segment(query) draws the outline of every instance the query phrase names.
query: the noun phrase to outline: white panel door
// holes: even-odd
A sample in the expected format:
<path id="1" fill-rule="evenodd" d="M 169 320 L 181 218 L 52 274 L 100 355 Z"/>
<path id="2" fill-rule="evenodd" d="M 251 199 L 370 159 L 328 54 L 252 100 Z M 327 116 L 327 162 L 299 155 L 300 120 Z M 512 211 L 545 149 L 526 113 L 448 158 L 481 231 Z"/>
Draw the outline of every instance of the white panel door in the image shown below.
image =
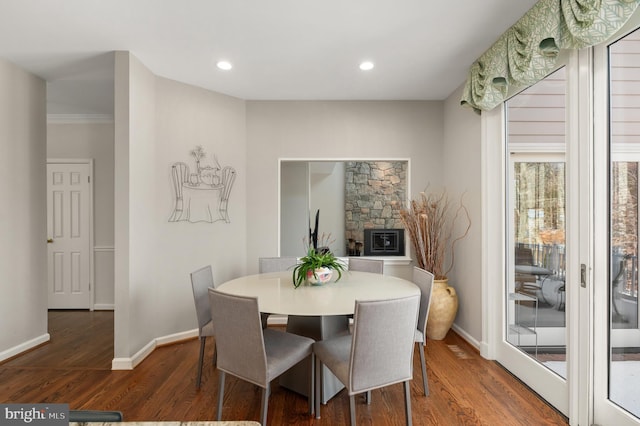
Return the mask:
<path id="1" fill-rule="evenodd" d="M 48 308 L 53 309 L 91 309 L 92 305 L 90 272 L 91 190 L 90 184 L 91 164 L 70 164 L 48 163 L 47 168 L 48 270 Z"/>

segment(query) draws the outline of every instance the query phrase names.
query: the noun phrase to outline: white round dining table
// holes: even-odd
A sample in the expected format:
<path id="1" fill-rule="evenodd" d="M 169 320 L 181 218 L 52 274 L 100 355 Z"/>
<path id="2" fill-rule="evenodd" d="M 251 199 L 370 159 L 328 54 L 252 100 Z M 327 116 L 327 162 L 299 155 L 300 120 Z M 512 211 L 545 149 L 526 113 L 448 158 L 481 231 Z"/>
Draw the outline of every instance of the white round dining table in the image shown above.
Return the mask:
<path id="1" fill-rule="evenodd" d="M 329 338 L 349 332 L 349 321 L 345 315 L 354 313 L 356 300 L 379 300 L 406 297 L 420 294 L 419 288 L 411 282 L 397 277 L 373 273 L 354 271 L 343 271 L 342 276 L 338 281 L 336 272 L 329 283 L 318 285 L 302 284 L 298 288 L 294 288 L 292 271 L 285 271 L 244 276 L 221 284 L 216 289 L 224 293 L 241 296 L 257 297 L 260 312 L 288 315 L 286 330 L 289 332 L 320 340 Z M 280 385 L 306 396 L 309 388 L 308 373 L 310 367 L 309 360 L 305 360 L 280 376 Z M 321 399 L 324 405 L 345 386 L 327 368 L 323 367 Z"/>
<path id="2" fill-rule="evenodd" d="M 335 270 L 331 282 L 321 285 L 312 285 L 303 283 L 296 289 L 293 284 L 292 271 L 265 273 L 245 276 L 231 280 L 220 285 L 216 289 L 224 293 L 243 296 L 257 297 L 260 311 L 275 314 L 303 316 L 326 316 L 354 314 L 355 300 L 379 300 L 406 297 L 420 294 L 419 288 L 413 283 L 404 279 L 392 276 L 358 271 L 343 271 L 341 279 L 336 282 L 337 274 Z"/>

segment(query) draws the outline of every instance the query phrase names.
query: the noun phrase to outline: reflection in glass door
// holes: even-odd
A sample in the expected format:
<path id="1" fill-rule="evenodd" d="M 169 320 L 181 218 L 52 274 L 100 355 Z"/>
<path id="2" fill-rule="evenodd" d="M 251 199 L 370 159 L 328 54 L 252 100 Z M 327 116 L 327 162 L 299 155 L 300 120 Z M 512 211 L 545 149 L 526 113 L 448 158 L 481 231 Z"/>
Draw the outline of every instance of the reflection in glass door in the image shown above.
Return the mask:
<path id="1" fill-rule="evenodd" d="M 507 341 L 515 347 L 561 377 L 566 379 L 566 345 L 565 236 L 565 164 L 564 159 L 565 141 L 565 69 L 562 68 L 540 82 L 510 99 L 506 105 L 508 131 L 507 138 L 509 196 L 508 200 L 507 265 L 508 274 L 505 286 Z"/>
<path id="2" fill-rule="evenodd" d="M 638 176 L 640 157 L 640 133 L 637 128 L 640 117 L 640 66 L 637 59 L 640 54 L 640 30 L 636 31 L 609 45 L 609 143 L 610 155 L 609 178 L 609 240 L 608 319 L 608 399 L 634 417 L 640 417 L 640 328 L 638 322 Z"/>

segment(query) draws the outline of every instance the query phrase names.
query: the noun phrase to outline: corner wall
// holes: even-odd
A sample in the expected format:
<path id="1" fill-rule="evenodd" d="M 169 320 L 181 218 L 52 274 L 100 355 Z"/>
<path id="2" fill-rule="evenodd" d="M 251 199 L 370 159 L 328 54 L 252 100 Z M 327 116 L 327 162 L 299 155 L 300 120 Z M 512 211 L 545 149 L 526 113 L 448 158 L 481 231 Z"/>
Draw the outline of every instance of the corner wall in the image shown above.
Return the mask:
<path id="1" fill-rule="evenodd" d="M 468 236 L 456 245 L 454 267 L 449 276 L 449 284 L 455 288 L 459 299 L 459 309 L 453 328 L 478 348 L 482 338 L 482 289 L 481 276 L 482 267 L 481 172 L 481 127 L 480 116 L 468 108 L 460 106 L 462 86 L 446 99 L 444 107 L 444 142 L 442 158 L 444 181 L 452 202 L 457 202 L 457 198 L 464 194 L 464 203 L 468 208 L 472 223 Z M 456 230 L 457 235 L 464 231 L 461 220 Z"/>
<path id="2" fill-rule="evenodd" d="M 0 361 L 49 340 L 47 329 L 47 255 L 46 239 L 46 86 L 44 81 L 22 70 L 9 62 L 0 59 L 0 155 L 0 197 L 3 201 L 0 211 L 0 291 L 4 295 L 0 299 Z"/>
<path id="3" fill-rule="evenodd" d="M 153 75 L 136 57 L 127 52 L 117 52 L 115 80 L 115 275 L 115 353 L 114 368 L 131 368 L 156 346 L 156 338 L 178 339 L 192 336 L 188 330 L 198 329 L 189 273 L 205 265 L 212 264 L 215 282 L 222 282 L 243 274 L 246 261 L 246 186 L 245 105 L 244 101 Z M 205 222 L 169 221 L 176 203 L 170 166 L 177 162 L 188 163 L 191 172 L 195 172 L 195 160 L 190 152 L 200 145 L 207 155 L 201 161 L 211 167 L 217 160 L 221 167 L 233 166 L 237 174 L 229 199 L 228 209 L 230 221 Z"/>

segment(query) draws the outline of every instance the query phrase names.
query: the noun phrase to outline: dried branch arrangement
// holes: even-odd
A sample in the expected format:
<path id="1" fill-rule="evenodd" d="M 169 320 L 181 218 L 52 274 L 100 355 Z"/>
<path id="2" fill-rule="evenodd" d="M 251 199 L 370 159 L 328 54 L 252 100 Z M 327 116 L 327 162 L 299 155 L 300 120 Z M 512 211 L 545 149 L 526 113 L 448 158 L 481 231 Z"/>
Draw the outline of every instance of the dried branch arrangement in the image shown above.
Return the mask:
<path id="1" fill-rule="evenodd" d="M 400 216 L 413 246 L 417 259 L 417 266 L 433 273 L 436 279 L 446 279 L 454 264 L 454 250 L 456 243 L 467 236 L 471 226 L 471 222 L 468 210 L 464 204 L 461 196 L 458 206 L 453 213 L 453 207 L 445 190 L 440 193 L 421 193 L 419 198 L 411 200 L 408 207 L 400 210 Z M 463 234 L 455 236 L 454 232 L 457 221 L 465 218 L 467 225 Z M 448 252 L 450 261 L 448 266 L 445 270 L 445 259 Z"/>

